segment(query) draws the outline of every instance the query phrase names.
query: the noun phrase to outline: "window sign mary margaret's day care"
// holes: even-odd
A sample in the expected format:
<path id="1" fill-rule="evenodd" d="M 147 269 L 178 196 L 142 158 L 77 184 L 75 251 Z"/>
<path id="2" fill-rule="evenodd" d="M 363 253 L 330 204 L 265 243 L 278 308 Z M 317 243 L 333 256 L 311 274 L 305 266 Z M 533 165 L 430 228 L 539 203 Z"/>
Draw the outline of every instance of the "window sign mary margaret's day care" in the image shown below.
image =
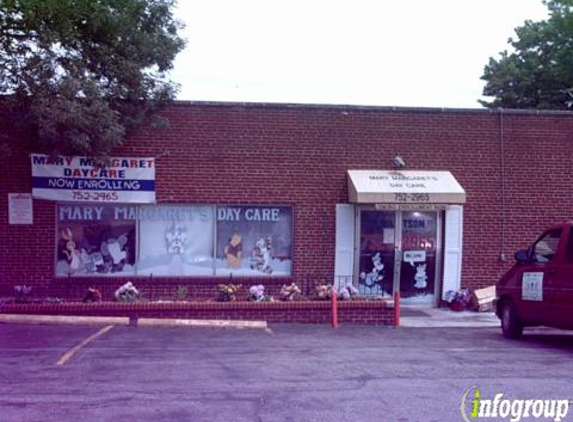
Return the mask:
<path id="1" fill-rule="evenodd" d="M 57 204 L 57 249 L 56 276 L 63 276 L 200 276 L 282 276 L 291 274 L 291 264 L 292 211 L 291 207 L 255 206 L 170 205 L 92 204 L 69 204 Z"/>
<path id="2" fill-rule="evenodd" d="M 292 260 L 291 249 L 292 227 L 292 211 L 291 207 L 277 206 L 256 207 L 248 206 L 219 206 L 217 210 L 217 246 L 216 275 L 221 276 L 235 275 L 240 276 L 285 276 L 291 274 Z"/>
<path id="3" fill-rule="evenodd" d="M 213 276 L 213 206 L 151 206 L 139 206 L 140 242 L 139 260 L 137 267 L 138 275 L 171 276 Z"/>

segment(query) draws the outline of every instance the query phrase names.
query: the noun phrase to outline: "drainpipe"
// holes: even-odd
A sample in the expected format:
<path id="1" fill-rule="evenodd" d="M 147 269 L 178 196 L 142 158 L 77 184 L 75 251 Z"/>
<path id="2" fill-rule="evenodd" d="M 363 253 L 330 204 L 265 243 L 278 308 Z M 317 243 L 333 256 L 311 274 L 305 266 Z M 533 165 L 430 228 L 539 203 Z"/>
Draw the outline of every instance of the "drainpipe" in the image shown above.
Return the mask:
<path id="1" fill-rule="evenodd" d="M 505 192 L 505 174 L 504 139 L 504 108 L 498 108 L 499 122 L 499 129 L 498 133 L 499 147 L 500 182 L 500 248 L 498 258 L 499 262 L 505 262 L 507 258 L 504 252 L 505 247 L 506 227 L 506 215 Z"/>

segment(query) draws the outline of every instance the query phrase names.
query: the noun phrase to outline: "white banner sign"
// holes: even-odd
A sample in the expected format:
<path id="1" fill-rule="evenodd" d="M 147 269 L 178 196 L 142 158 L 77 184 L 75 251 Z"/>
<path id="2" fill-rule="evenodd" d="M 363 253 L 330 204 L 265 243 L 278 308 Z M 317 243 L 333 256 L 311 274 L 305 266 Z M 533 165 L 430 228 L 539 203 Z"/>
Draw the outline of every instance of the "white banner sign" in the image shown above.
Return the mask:
<path id="1" fill-rule="evenodd" d="M 86 157 L 73 157 L 63 156 L 51 157 L 40 154 L 31 154 L 33 194 L 34 198 L 64 201 L 90 202 L 133 203 L 155 203 L 155 159 L 146 157 L 112 157 L 109 167 L 101 168 L 95 166 L 93 160 Z"/>

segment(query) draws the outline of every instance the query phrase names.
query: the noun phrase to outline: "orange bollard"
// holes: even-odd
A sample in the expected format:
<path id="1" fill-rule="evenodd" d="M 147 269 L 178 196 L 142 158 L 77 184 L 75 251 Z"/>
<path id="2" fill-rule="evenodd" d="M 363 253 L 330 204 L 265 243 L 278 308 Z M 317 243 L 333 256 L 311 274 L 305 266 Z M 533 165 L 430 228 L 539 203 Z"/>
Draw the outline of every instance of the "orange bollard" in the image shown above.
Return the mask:
<path id="1" fill-rule="evenodd" d="M 331 287 L 331 303 L 332 313 L 331 324 L 333 328 L 337 328 L 338 326 L 337 302 L 337 292 L 335 287 Z"/>
<path id="2" fill-rule="evenodd" d="M 400 324 L 400 292 L 398 291 L 394 293 L 394 313 L 395 325 L 397 328 Z"/>

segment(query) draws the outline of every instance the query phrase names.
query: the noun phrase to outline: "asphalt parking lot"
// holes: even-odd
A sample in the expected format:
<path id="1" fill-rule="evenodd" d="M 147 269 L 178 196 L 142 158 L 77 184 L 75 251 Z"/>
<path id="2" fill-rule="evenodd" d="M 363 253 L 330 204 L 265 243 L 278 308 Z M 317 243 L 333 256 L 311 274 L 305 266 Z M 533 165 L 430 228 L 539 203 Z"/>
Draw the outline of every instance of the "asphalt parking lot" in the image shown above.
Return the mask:
<path id="1" fill-rule="evenodd" d="M 572 364 L 573 336 L 568 332 L 532 330 L 520 341 L 507 341 L 495 328 L 406 328 L 342 326 L 335 330 L 327 326 L 309 325 L 270 325 L 271 330 L 253 330 L 112 326 L 102 333 L 106 326 L 66 325 L 0 324 L 0 421 L 248 421 L 460 421 L 462 396 L 470 387 L 479 387 L 484 396 L 500 392 L 512 398 L 573 398 Z"/>

